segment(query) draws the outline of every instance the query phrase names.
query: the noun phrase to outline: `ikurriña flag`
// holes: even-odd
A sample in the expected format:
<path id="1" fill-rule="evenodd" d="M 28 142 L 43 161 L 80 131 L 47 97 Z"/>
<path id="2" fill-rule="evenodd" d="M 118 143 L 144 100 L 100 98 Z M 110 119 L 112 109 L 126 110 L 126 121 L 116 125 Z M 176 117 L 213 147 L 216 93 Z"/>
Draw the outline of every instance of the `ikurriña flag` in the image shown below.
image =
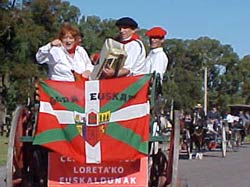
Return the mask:
<path id="1" fill-rule="evenodd" d="M 37 126 L 33 144 L 44 146 L 62 155 L 68 156 L 82 163 L 99 163 L 108 161 L 131 160 L 147 156 L 148 152 L 149 126 L 149 108 L 148 95 L 150 74 L 143 75 L 110 79 L 88 81 L 66 82 L 46 80 L 47 81 L 41 81 L 39 87 L 40 103 L 37 121 Z"/>

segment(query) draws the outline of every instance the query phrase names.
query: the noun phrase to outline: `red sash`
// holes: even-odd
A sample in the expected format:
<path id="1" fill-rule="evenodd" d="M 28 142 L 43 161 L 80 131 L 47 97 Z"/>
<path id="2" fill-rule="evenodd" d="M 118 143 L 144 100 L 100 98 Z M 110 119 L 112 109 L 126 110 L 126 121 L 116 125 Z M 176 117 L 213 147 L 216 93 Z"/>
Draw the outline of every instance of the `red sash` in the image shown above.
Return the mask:
<path id="1" fill-rule="evenodd" d="M 126 44 L 130 42 L 135 40 L 140 39 L 138 35 L 137 34 L 133 34 L 131 38 L 129 40 L 121 41 L 119 42 L 125 44 Z"/>

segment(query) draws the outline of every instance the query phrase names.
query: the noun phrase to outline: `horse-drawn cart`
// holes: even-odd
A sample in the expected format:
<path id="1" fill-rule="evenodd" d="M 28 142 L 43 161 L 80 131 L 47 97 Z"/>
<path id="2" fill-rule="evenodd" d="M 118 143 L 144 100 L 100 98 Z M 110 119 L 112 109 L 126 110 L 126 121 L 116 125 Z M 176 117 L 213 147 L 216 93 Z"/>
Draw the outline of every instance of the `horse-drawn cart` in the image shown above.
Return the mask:
<path id="1" fill-rule="evenodd" d="M 183 127 L 181 133 L 182 131 L 182 147 L 186 150 L 186 154 L 190 160 L 191 159 L 193 158 L 193 153 L 195 153 L 195 158 L 198 159 L 202 159 L 203 157 L 203 153 L 205 150 L 220 149 L 222 154 L 222 158 L 226 156 L 227 145 L 226 132 L 226 123 L 217 121 L 215 125 L 215 120 L 206 120 L 204 117 L 203 119 L 198 117 L 198 113 L 196 110 L 193 115 L 189 114 L 186 114 L 184 118 L 182 120 Z M 194 147 L 195 149 L 192 148 Z"/>
<path id="2" fill-rule="evenodd" d="M 242 104 L 231 104 L 230 106 L 229 104 L 230 110 L 231 111 L 227 114 L 228 120 L 226 121 L 227 129 L 227 134 L 229 147 L 231 147 L 233 151 L 238 151 L 241 145 L 245 140 L 245 139 L 250 133 L 250 114 L 249 116 L 250 110 L 250 105 Z"/>
<path id="3" fill-rule="evenodd" d="M 39 102 L 31 104 L 31 106 L 18 106 L 13 116 L 9 141 L 6 179 L 7 187 L 59 187 L 63 186 L 78 187 L 104 187 L 109 186 L 113 187 L 150 186 L 155 187 L 172 185 L 176 187 L 178 162 L 178 143 L 179 135 L 178 120 L 166 134 L 166 128 L 157 119 L 158 112 L 155 105 L 159 95 L 157 88 L 159 84 L 158 76 L 149 74 L 145 75 L 104 80 L 68 82 L 61 82 L 48 80 L 39 82 Z M 156 132 L 152 124 L 157 124 Z"/>
<path id="4" fill-rule="evenodd" d="M 222 120 L 215 126 L 214 122 L 208 121 L 206 129 L 205 140 L 206 145 L 209 151 L 215 148 L 219 148 L 221 150 L 222 156 L 222 157 L 226 157 L 227 147 L 226 129 L 226 125 L 225 121 Z"/>

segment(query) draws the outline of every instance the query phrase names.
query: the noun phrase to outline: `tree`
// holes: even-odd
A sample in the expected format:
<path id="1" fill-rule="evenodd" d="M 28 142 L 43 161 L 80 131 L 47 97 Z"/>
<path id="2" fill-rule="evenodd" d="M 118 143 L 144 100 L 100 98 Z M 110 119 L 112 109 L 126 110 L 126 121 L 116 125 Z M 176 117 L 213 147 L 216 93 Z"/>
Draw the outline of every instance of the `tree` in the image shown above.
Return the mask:
<path id="1" fill-rule="evenodd" d="M 207 37 L 202 37 L 196 40 L 167 40 L 164 45 L 164 49 L 167 51 L 169 59 L 169 67 L 166 74 L 168 78 L 163 87 L 167 98 L 174 98 L 176 109 L 185 109 L 192 108 L 197 103 L 203 103 L 204 95 L 204 67 L 207 67 L 208 71 L 208 96 L 209 106 L 216 104 L 225 109 L 229 103 L 233 101 L 228 99 L 233 97 L 241 100 L 239 96 L 240 83 L 239 74 L 235 73 L 239 67 L 238 64 L 239 60 L 237 55 L 233 51 L 231 47 L 227 45 L 221 45 L 219 41 L 211 39 Z"/>
<path id="2" fill-rule="evenodd" d="M 0 5 L 0 11 L 1 16 L 0 21 L 0 43 L 0 57 L 1 63 L 0 70 L 0 74 L 8 85 L 3 93 L 5 105 L 13 110 L 16 104 L 25 104 L 29 96 L 33 95 L 34 89 L 34 83 L 35 77 L 43 77 L 45 73 L 45 69 L 40 67 L 34 63 L 35 61 L 35 54 L 38 48 L 48 42 L 53 38 L 55 38 L 59 25 L 65 21 L 70 21 L 77 24 L 80 14 L 79 9 L 71 5 L 67 2 L 62 2 L 59 0 L 35 0 L 23 4 L 23 7 L 7 6 Z"/>
<path id="3" fill-rule="evenodd" d="M 109 21 L 108 19 L 102 20 L 99 17 L 95 16 L 83 16 L 80 21 L 79 25 L 82 35 L 83 33 L 84 39 L 83 44 L 89 53 L 90 54 L 95 53 L 100 51 L 104 42 L 106 38 L 114 37 L 116 35 L 117 31 L 115 27 L 115 21 L 111 19 Z"/>
<path id="4" fill-rule="evenodd" d="M 242 92 L 242 96 L 244 99 L 244 104 L 249 104 L 250 102 L 250 71 L 250 54 L 249 56 L 245 56 L 239 63 L 239 71 L 240 69 L 239 76 L 240 82 L 241 88 L 240 88 Z"/>

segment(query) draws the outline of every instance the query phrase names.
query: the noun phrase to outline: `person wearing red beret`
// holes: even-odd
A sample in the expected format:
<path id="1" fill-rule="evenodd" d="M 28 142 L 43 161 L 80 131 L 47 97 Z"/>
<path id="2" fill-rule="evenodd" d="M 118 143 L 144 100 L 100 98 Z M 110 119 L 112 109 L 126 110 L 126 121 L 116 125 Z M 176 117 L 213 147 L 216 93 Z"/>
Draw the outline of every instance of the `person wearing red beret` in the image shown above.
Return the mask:
<path id="1" fill-rule="evenodd" d="M 163 80 L 163 76 L 167 68 L 168 64 L 168 60 L 167 56 L 164 51 L 162 46 L 164 41 L 164 38 L 167 33 L 163 28 L 159 27 L 154 27 L 150 29 L 144 34 L 149 38 L 150 48 L 150 50 L 146 58 L 145 63 L 146 73 L 153 73 L 155 70 L 155 72 L 160 74 L 161 80 Z"/>
<path id="2" fill-rule="evenodd" d="M 117 38 L 114 39 L 118 41 L 125 45 L 125 50 L 127 54 L 127 57 L 125 61 L 124 66 L 122 69 L 120 69 L 117 75 L 119 77 L 124 76 L 128 76 L 142 74 L 144 73 L 144 62 L 146 55 L 146 51 L 144 45 L 137 34 L 136 35 L 136 30 L 138 26 L 137 22 L 131 18 L 129 17 L 123 17 L 119 19 L 118 19 L 115 24 L 118 28 L 119 30 L 119 34 Z M 105 77 L 113 77 L 114 75 L 114 70 L 111 68 L 105 68 L 103 71 L 105 75 Z"/>

